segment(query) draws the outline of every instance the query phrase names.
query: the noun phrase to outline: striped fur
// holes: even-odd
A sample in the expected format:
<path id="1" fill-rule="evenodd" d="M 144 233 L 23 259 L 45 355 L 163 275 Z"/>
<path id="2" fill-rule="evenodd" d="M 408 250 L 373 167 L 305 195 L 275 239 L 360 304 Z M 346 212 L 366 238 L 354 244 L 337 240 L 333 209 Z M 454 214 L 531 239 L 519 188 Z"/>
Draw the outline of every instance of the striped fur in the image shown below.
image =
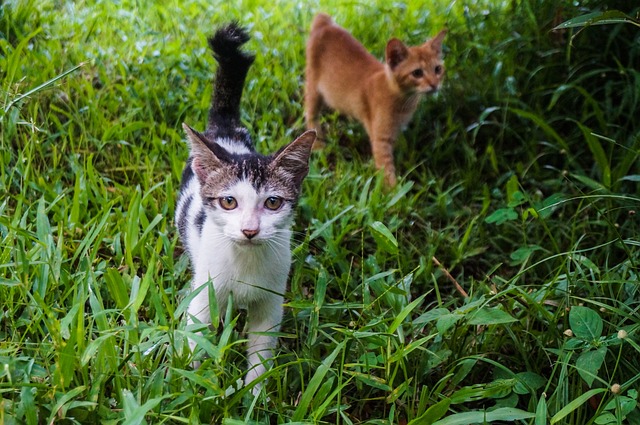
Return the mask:
<path id="1" fill-rule="evenodd" d="M 290 238 L 295 206 L 299 197 L 302 182 L 308 171 L 308 163 L 311 147 L 315 139 L 315 131 L 308 131 L 273 155 L 263 156 L 255 151 L 248 131 L 240 122 L 240 101 L 246 75 L 254 58 L 239 49 L 249 38 L 244 29 L 233 23 L 218 30 L 208 41 L 218 63 L 207 129 L 202 133 L 184 125 L 190 149 L 190 155 L 183 172 L 176 210 L 175 220 L 181 240 L 190 258 L 193 272 L 192 291 L 206 285 L 193 299 L 188 308 L 187 323 L 211 323 L 208 290 L 210 281 L 215 291 L 220 316 L 223 318 L 229 296 L 233 297 L 234 305 L 247 310 L 248 368 L 245 383 L 249 384 L 262 374 L 276 344 L 276 338 L 262 333 L 279 331 L 282 314 L 282 303 L 291 262 Z M 190 339 L 190 346 L 195 352 L 196 343 Z M 260 384 L 253 386 L 254 394 L 260 389 Z"/>

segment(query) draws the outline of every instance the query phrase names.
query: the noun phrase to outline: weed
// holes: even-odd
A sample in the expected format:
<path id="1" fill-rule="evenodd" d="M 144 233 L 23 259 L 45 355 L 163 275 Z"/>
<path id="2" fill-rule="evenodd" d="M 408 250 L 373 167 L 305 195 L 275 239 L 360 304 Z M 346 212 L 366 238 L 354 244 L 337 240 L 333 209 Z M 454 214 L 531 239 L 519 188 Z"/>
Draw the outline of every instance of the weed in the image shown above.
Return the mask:
<path id="1" fill-rule="evenodd" d="M 625 2 L 475 2 L 322 2 L 205 1 L 38 2 L 8 1 L 0 4 L 0 346 L 0 423 L 245 423 L 436 424 L 503 423 L 638 424 L 639 326 L 638 156 L 640 147 L 638 45 L 637 9 Z M 325 151 L 314 155 L 298 209 L 292 266 L 279 345 L 262 394 L 255 398 L 241 384 L 245 367 L 243 318 L 229 314 L 222 325 L 206 330 L 184 325 L 190 273 L 172 222 L 178 181 L 187 153 L 180 129 L 183 121 L 202 129 L 207 112 L 214 66 L 204 40 L 217 25 L 235 18 L 248 26 L 253 37 L 248 46 L 257 56 L 243 98 L 243 118 L 262 152 L 272 151 L 301 133 L 305 38 L 313 15 L 320 10 L 330 13 L 380 58 L 387 39 L 394 36 L 416 45 L 446 25 L 446 84 L 438 95 L 425 100 L 397 144 L 400 185 L 386 192 L 371 160 L 365 133 L 355 122 L 333 115 L 325 118 L 329 142 Z M 196 337 L 207 359 L 194 372 L 186 338 Z"/>

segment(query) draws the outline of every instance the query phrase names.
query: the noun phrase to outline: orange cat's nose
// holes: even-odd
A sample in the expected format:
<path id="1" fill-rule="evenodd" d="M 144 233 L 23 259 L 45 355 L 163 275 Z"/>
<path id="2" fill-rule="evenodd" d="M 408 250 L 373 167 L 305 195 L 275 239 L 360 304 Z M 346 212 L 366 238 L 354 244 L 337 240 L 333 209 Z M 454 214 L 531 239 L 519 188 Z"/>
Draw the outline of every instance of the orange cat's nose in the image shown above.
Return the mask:
<path id="1" fill-rule="evenodd" d="M 259 233 L 259 229 L 243 229 L 242 232 L 248 239 L 252 239 L 254 237 Z"/>
<path id="2" fill-rule="evenodd" d="M 432 93 L 438 90 L 438 85 L 433 83 L 428 83 L 424 86 L 423 93 Z"/>

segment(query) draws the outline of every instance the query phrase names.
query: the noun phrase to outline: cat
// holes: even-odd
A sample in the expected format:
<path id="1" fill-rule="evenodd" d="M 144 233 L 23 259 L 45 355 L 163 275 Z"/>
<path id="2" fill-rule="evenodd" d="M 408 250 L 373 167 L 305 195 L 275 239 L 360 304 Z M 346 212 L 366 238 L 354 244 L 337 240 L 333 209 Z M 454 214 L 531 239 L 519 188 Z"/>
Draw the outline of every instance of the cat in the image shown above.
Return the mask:
<path id="1" fill-rule="evenodd" d="M 307 129 L 320 130 L 318 115 L 323 104 L 344 114 L 354 117 L 362 123 L 369 137 L 375 164 L 378 169 L 384 169 L 385 183 L 389 188 L 397 183 L 393 154 L 393 145 L 400 131 L 412 118 L 422 94 L 435 92 L 440 88 L 444 74 L 444 65 L 442 57 L 442 43 L 447 30 L 442 30 L 432 39 L 419 46 L 411 47 L 405 46 L 400 40 L 393 38 L 386 44 L 385 63 L 381 63 L 372 55 L 350 34 L 332 21 L 330 16 L 320 13 L 313 19 L 306 49 L 305 117 Z M 324 145 L 319 134 L 314 149 L 319 149 Z"/>
<path id="2" fill-rule="evenodd" d="M 283 296 L 291 264 L 290 240 L 295 206 L 300 195 L 302 182 L 308 172 L 311 149 L 316 137 L 315 131 L 308 131 L 272 155 L 264 156 L 255 151 L 249 132 L 240 122 L 240 101 L 247 73 L 255 57 L 239 50 L 249 39 L 248 32 L 235 21 L 219 29 L 207 40 L 218 64 L 206 131 L 201 133 L 183 123 L 191 152 L 184 169 L 176 207 L 175 220 L 180 239 L 190 258 L 193 274 L 191 289 L 196 292 L 202 285 L 207 285 L 194 296 L 187 309 L 187 323 L 212 323 L 209 307 L 208 284 L 212 281 L 220 317 L 224 317 L 230 293 L 235 305 L 247 311 L 247 368 L 245 386 L 263 374 L 277 342 L 276 337 L 266 334 L 279 331 L 282 315 Z M 259 392 L 261 385 L 257 382 L 251 390 L 255 395 Z M 190 338 L 189 346 L 194 353 L 196 343 Z M 194 360 L 194 368 L 201 364 Z"/>

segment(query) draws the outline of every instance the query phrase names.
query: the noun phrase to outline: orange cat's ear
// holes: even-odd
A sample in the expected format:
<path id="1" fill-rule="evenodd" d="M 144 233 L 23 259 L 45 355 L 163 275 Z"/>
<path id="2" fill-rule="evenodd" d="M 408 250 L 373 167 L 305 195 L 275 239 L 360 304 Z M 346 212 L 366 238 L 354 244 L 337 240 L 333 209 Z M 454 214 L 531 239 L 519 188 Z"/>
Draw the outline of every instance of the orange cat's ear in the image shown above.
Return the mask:
<path id="1" fill-rule="evenodd" d="M 393 69 L 400 63 L 406 59 L 408 55 L 408 48 L 399 40 L 393 37 L 387 44 L 385 54 L 386 62 L 391 69 Z"/>
<path id="2" fill-rule="evenodd" d="M 443 53 L 442 52 L 442 43 L 447 31 L 446 29 L 443 29 L 432 39 L 426 42 L 430 44 L 432 49 L 439 54 Z"/>

